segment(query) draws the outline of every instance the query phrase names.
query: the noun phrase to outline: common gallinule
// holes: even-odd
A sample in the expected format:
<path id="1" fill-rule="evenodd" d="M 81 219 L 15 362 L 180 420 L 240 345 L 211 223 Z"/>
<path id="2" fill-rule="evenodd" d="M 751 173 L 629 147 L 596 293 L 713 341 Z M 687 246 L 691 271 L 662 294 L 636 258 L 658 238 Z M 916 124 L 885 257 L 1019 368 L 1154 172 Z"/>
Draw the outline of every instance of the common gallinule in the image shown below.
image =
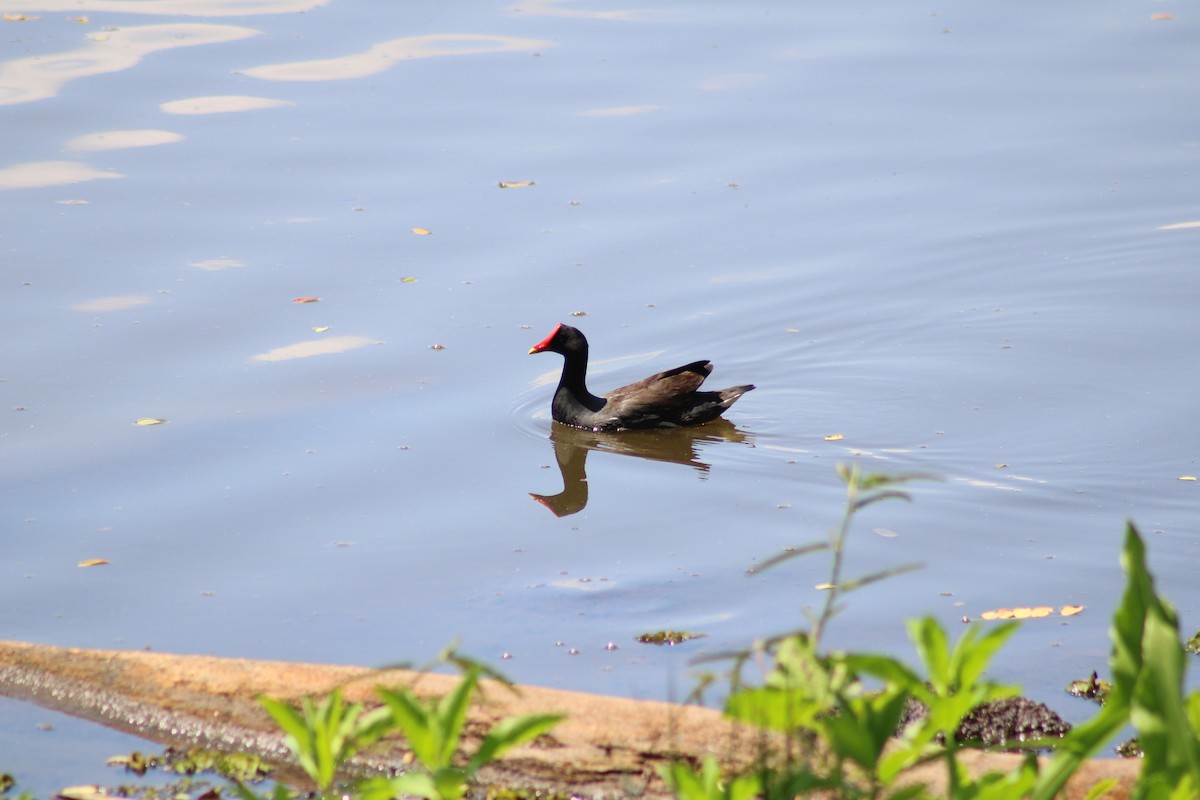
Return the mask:
<path id="1" fill-rule="evenodd" d="M 676 427 L 701 424 L 715 419 L 746 392 L 756 388 L 750 384 L 732 387 L 718 391 L 696 391 L 712 371 L 711 361 L 698 361 L 660 373 L 614 390 L 602 396 L 594 396 L 585 385 L 588 357 L 588 343 L 581 331 L 560 322 L 548 336 L 529 350 L 530 354 L 550 351 L 564 355 L 563 371 L 552 401 L 552 417 L 554 421 L 579 428 L 601 431 Z"/>

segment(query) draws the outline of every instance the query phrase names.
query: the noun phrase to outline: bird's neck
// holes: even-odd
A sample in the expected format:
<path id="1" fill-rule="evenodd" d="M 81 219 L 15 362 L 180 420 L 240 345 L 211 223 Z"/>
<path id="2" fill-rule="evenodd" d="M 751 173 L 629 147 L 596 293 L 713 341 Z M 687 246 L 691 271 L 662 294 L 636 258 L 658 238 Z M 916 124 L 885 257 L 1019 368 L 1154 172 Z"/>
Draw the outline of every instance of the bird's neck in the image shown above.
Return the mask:
<path id="1" fill-rule="evenodd" d="M 586 388 L 586 377 L 588 362 L 588 352 L 586 345 L 581 349 L 569 354 L 564 354 L 564 364 L 558 387 L 560 391 L 566 391 L 584 405 L 592 410 L 597 410 L 604 405 L 604 400 L 594 395 Z"/>

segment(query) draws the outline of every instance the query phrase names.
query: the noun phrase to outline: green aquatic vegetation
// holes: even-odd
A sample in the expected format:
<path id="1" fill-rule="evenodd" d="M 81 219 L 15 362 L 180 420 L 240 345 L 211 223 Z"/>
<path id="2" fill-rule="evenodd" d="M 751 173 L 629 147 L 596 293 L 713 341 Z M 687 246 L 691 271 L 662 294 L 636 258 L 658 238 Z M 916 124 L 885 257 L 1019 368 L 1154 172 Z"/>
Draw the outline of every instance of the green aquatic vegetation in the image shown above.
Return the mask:
<path id="1" fill-rule="evenodd" d="M 1133 796 L 1137 798 L 1192 798 L 1200 792 L 1200 692 L 1183 693 L 1186 658 L 1175 610 L 1155 592 L 1153 579 L 1146 565 L 1144 540 L 1132 523 L 1127 523 L 1122 560 L 1127 582 L 1122 600 L 1114 614 L 1110 632 L 1113 645 L 1109 662 L 1113 684 L 1099 713 L 1067 734 L 1039 779 L 1032 797 L 1036 800 L 1048 800 L 1056 795 L 1083 762 L 1099 753 L 1128 723 L 1136 728 L 1143 767 Z"/>
<path id="2" fill-rule="evenodd" d="M 514 748 L 547 733 L 565 717 L 560 714 L 548 713 L 517 716 L 500 720 L 487 731 L 472 755 L 465 754 L 463 741 L 469 708 L 483 675 L 496 678 L 515 692 L 513 685 L 496 672 L 457 653 L 452 645 L 439 656 L 439 661 L 456 665 L 463 672 L 463 679 L 443 697 L 422 701 L 409 686 L 375 689 L 383 704 L 367 712 L 361 703 L 346 704 L 338 689 L 319 702 L 304 697 L 300 709 L 270 698 L 259 699 L 286 735 L 286 744 L 323 797 L 333 797 L 333 786 L 339 770 L 351 756 L 389 734 L 403 735 L 417 766 L 393 777 L 379 776 L 352 784 L 350 792 L 361 800 L 387 800 L 394 797 L 419 797 L 431 800 L 459 800 L 479 771 Z M 255 795 L 242 787 L 242 800 L 254 800 Z M 283 800 L 276 789 L 275 800 Z"/>
<path id="3" fill-rule="evenodd" d="M 390 713 L 390 728 L 402 732 L 422 770 L 406 772 L 393 778 L 377 777 L 362 783 L 357 794 L 361 800 L 387 800 L 400 796 L 413 796 L 436 800 L 457 800 L 465 795 L 467 786 L 481 768 L 501 757 L 512 748 L 531 741 L 554 727 L 564 718 L 561 714 L 534 714 L 507 718 L 495 724 L 484 736 L 476 751 L 464 760 L 462 738 L 470 701 L 477 690 L 481 668 L 472 664 L 455 688 L 440 699 L 422 701 L 407 687 L 376 689 Z"/>
<path id="4" fill-rule="evenodd" d="M 922 669 L 918 673 L 890 656 L 822 652 L 821 637 L 838 610 L 838 596 L 912 567 L 903 567 L 849 580 L 842 578 L 842 553 L 854 516 L 863 508 L 886 499 L 911 499 L 898 485 L 921 476 L 864 475 L 856 468 L 838 467 L 848 492 L 842 520 L 825 541 L 794 548 L 758 566 L 757 572 L 811 552 L 831 553 L 831 573 L 823 609 L 809 619 L 808 629 L 758 641 L 749 650 L 719 655 L 734 662 L 729 676 L 733 689 L 724 708 L 728 716 L 783 736 L 785 750 L 772 761 L 765 751 L 761 764 L 749 773 L 726 775 L 710 760 L 696 767 L 677 763 L 661 770 L 665 781 L 685 800 L 738 796 L 752 786 L 761 798 L 788 797 L 816 788 L 834 797 L 913 798 L 929 796 L 924 786 L 899 784 L 904 771 L 924 762 L 944 763 L 948 798 L 1054 798 L 1085 759 L 1095 756 L 1129 723 L 1136 728 L 1144 765 L 1134 798 L 1195 798 L 1200 791 L 1200 692 L 1183 695 L 1185 654 L 1174 609 L 1155 593 L 1140 533 L 1128 523 L 1122 559 L 1128 584 L 1112 623 L 1111 685 L 1099 714 L 1054 743 L 1057 753 L 1041 768 L 1031 752 L 1014 771 L 970 776 L 958 754 L 980 743 L 959 740 L 955 734 L 965 716 L 979 705 L 1016 694 L 1017 688 L 997 685 L 985 679 L 987 665 L 1016 630 L 1016 622 L 986 628 L 972 624 L 952 646 L 944 629 L 930 617 L 909 622 L 909 634 Z M 748 663 L 770 663 L 758 686 L 746 686 L 740 671 Z M 928 713 L 896 735 L 905 707 L 916 700 Z M 1078 691 L 1100 695 L 1107 683 L 1095 677 Z M 1104 780 L 1092 788 L 1088 798 L 1102 797 L 1115 783 Z"/>
<path id="5" fill-rule="evenodd" d="M 327 792 L 332 786 L 339 767 L 358 751 L 376 741 L 391 728 L 388 715 L 383 708 L 365 712 L 361 703 L 346 704 L 339 687 L 319 702 L 310 697 L 303 698 L 300 709 L 278 700 L 267 697 L 260 698 L 260 702 L 286 735 L 285 744 L 296 758 L 300 766 L 321 792 Z"/>
<path id="6" fill-rule="evenodd" d="M 707 634 L 673 630 L 669 629 L 639 634 L 636 639 L 639 643 L 648 644 L 673 646 L 691 640 L 705 637 Z"/>
<path id="7" fill-rule="evenodd" d="M 1077 679 L 1068 684 L 1064 691 L 1073 696 L 1088 700 L 1102 706 L 1111 688 L 1111 682 L 1099 678 L 1097 672 L 1093 671 L 1089 679 Z"/>

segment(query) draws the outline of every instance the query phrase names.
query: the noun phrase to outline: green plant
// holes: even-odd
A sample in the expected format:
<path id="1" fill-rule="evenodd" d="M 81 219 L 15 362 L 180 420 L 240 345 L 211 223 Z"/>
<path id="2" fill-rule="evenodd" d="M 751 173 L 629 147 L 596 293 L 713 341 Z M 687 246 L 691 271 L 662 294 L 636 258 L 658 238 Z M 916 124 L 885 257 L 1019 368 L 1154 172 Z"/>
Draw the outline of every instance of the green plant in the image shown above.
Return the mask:
<path id="1" fill-rule="evenodd" d="M 762 564 L 759 571 L 808 552 L 831 551 L 831 578 L 824 608 L 810 620 L 811 630 L 757 642 L 747 651 L 719 656 L 734 659 L 733 688 L 725 709 L 729 716 L 784 735 L 788 746 L 782 766 L 764 763 L 751 775 L 723 777 L 715 761 L 705 761 L 698 770 L 676 763 L 662 774 L 681 798 L 727 798 L 757 783 L 761 797 L 790 797 L 799 791 L 818 787 L 837 797 L 925 797 L 923 786 L 898 787 L 901 773 L 922 762 L 945 761 L 948 797 L 967 800 L 1052 799 L 1084 761 L 1100 752 L 1127 724 L 1135 727 L 1144 761 L 1132 797 L 1171 800 L 1200 797 L 1200 692 L 1183 693 L 1186 656 L 1174 608 L 1157 593 L 1145 560 L 1145 544 L 1133 523 L 1127 524 L 1122 562 L 1127 578 L 1126 590 L 1112 620 L 1111 688 L 1099 713 L 1055 744 L 1056 754 L 1041 769 L 1032 754 L 1010 773 L 991 772 L 972 778 L 957 756 L 962 749 L 978 743 L 959 741 L 955 733 L 962 718 L 977 706 L 1017 692 L 983 679 L 988 663 L 1015 631 L 1013 622 L 986 630 L 972 625 L 952 647 L 944 630 L 931 618 L 909 621 L 909 633 L 924 671 L 924 678 L 890 656 L 820 652 L 819 643 L 837 608 L 838 595 L 906 569 L 889 570 L 852 581 L 842 581 L 842 552 L 855 513 L 883 499 L 910 499 L 896 484 L 919 476 L 890 477 L 861 474 L 857 468 L 838 467 L 847 488 L 846 513 L 827 541 L 791 550 Z M 739 671 L 748 660 L 772 660 L 760 686 L 743 687 Z M 893 740 L 898 720 L 910 699 L 924 706 L 925 716 Z M 1089 790 L 1089 800 L 1104 796 L 1116 783 L 1106 779 Z M 882 687 L 868 692 L 863 679 L 871 679 Z"/>
<path id="2" fill-rule="evenodd" d="M 285 742 L 322 796 L 329 796 L 339 769 L 352 755 L 391 733 L 403 734 L 419 767 L 393 777 L 376 777 L 350 787 L 359 800 L 385 800 L 402 795 L 441 800 L 458 800 L 479 770 L 515 747 L 533 740 L 558 724 L 565 715 L 548 713 L 511 717 L 499 721 L 485 734 L 475 752 L 467 757 L 460 751 L 471 700 L 479 690 L 480 677 L 485 674 L 516 690 L 501 674 L 457 653 L 453 644 L 438 655 L 437 662 L 454 664 L 463 672 L 463 678 L 445 697 L 422 702 L 410 687 L 375 688 L 383 704 L 367 712 L 361 703 L 346 704 L 339 688 L 319 702 L 305 696 L 299 709 L 270 697 L 259 700 L 286 735 Z M 240 783 L 238 792 L 244 800 L 262 800 Z M 277 786 L 272 800 L 286 800 L 291 793 Z"/>
<path id="3" fill-rule="evenodd" d="M 304 697 L 299 710 L 284 702 L 266 697 L 260 698 L 260 702 L 286 735 L 285 743 L 295 756 L 301 767 L 322 793 L 327 792 L 332 786 L 338 768 L 357 752 L 377 740 L 389 730 L 390 719 L 385 709 L 379 708 L 365 713 L 362 703 L 345 704 L 341 690 L 337 688 L 322 700 L 316 703 L 311 697 Z"/>
<path id="4" fill-rule="evenodd" d="M 978 705 L 1017 693 L 1014 688 L 995 685 L 983 677 L 989 661 L 1016 629 L 1012 623 L 987 630 L 972 625 L 952 647 L 944 629 L 931 617 L 911 622 L 908 629 L 926 676 L 922 677 L 893 657 L 865 654 L 823 653 L 819 644 L 845 593 L 916 567 L 907 565 L 848 580 L 843 577 L 844 551 L 854 518 L 862 510 L 883 500 L 912 498 L 901 486 L 930 476 L 865 474 L 857 467 L 837 467 L 846 488 L 846 501 L 841 521 L 824 541 L 794 548 L 759 565 L 758 572 L 804 554 L 828 550 L 831 563 L 826 598 L 819 614 L 809 616 L 810 629 L 757 642 L 748 651 L 720 656 L 734 659 L 733 688 L 725 707 L 728 716 L 783 735 L 786 747 L 781 763 L 760 765 L 756 777 L 764 794 L 789 797 L 797 791 L 821 789 L 840 797 L 913 797 L 921 794 L 921 787 L 897 788 L 901 773 L 917 764 L 936 759 L 945 761 L 951 797 L 990 797 L 1032 785 L 1036 773 L 1026 770 L 1014 776 L 990 775 L 971 781 L 958 758 L 958 750 L 974 743 L 959 742 L 954 735 L 962 718 Z M 726 792 L 739 785 L 736 777 L 722 778 L 715 763 L 705 762 L 698 771 L 678 764 L 662 773 L 671 786 L 687 788 L 690 797 L 710 796 L 722 786 Z M 739 671 L 750 660 L 772 662 L 760 686 L 743 687 Z M 896 739 L 901 718 L 914 700 L 923 706 L 926 714 Z"/>
<path id="5" fill-rule="evenodd" d="M 1035 800 L 1048 800 L 1056 795 L 1079 766 L 1106 746 L 1127 724 L 1134 724 L 1143 754 L 1143 769 L 1133 796 L 1137 798 L 1192 798 L 1200 794 L 1200 692 L 1183 695 L 1183 681 L 1186 665 L 1177 616 L 1168 602 L 1155 593 L 1153 579 L 1146 565 L 1144 541 L 1133 524 L 1127 522 L 1122 562 L 1127 582 L 1122 601 L 1115 613 L 1110 627 L 1112 684 L 1102 708 L 1091 720 L 1075 728 L 1063 741 L 1039 779 L 1032 795 Z"/>
<path id="6" fill-rule="evenodd" d="M 753 774 L 739 775 L 725 779 L 715 758 L 708 756 L 697 771 L 677 761 L 661 769 L 665 784 L 682 800 L 749 800 L 758 796 L 761 790 L 761 783 L 758 776 Z"/>
<path id="7" fill-rule="evenodd" d="M 478 686 L 480 666 L 471 664 L 460 683 L 440 700 L 422 701 L 407 687 L 390 690 L 381 688 L 377 690 L 389 710 L 392 725 L 403 733 L 423 771 L 410 771 L 392 778 L 377 778 L 369 780 L 360 787 L 359 800 L 388 800 L 393 797 L 409 795 L 437 800 L 456 800 L 464 795 L 467 785 L 481 768 L 499 758 L 511 748 L 529 742 L 551 729 L 563 719 L 563 715 L 549 713 L 510 717 L 499 722 L 486 733 L 476 751 L 464 762 L 460 752 L 469 703 Z"/>

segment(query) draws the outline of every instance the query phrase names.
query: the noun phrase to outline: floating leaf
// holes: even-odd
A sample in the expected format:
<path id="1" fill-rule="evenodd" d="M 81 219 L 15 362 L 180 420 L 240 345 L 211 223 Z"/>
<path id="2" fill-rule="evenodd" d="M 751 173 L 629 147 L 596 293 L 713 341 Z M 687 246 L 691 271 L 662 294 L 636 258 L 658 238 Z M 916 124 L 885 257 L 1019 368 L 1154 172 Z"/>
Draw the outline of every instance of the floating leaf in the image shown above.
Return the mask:
<path id="1" fill-rule="evenodd" d="M 1196 481 L 1198 477 L 1191 475 L 1182 475 L 1184 476 L 1179 476 L 1178 480 L 1185 481 Z"/>
<path id="2" fill-rule="evenodd" d="M 832 434 L 824 437 L 824 441 L 839 441 L 845 438 L 843 434 Z"/>
<path id="3" fill-rule="evenodd" d="M 30 21 L 39 19 L 40 17 L 33 15 L 28 15 L 20 13 L 4 13 L 2 18 L 6 21 Z"/>
<path id="4" fill-rule="evenodd" d="M 311 303 L 320 301 L 320 297 L 311 296 L 306 297 L 298 297 L 293 299 L 293 303 Z"/>
<path id="5" fill-rule="evenodd" d="M 330 326 L 319 326 L 311 328 L 314 332 L 321 333 L 328 331 L 330 328 Z"/>
<path id="6" fill-rule="evenodd" d="M 1014 608 L 1003 608 L 984 612 L 979 616 L 985 620 L 1015 620 L 1050 617 L 1055 614 L 1055 609 L 1051 607 L 1018 607 Z M 1083 611 L 1084 606 L 1064 606 L 1058 612 L 1062 617 L 1073 616 Z"/>
<path id="7" fill-rule="evenodd" d="M 1200 221 L 1190 221 L 1188 222 L 1177 223 L 1160 226 L 1159 225 L 1158 230 L 1172 230 L 1196 228 L 1200 228 Z"/>
<path id="8" fill-rule="evenodd" d="M 405 276 L 400 279 L 400 282 L 405 283 L 415 283 L 417 280 L 417 278 L 413 276 Z"/>
<path id="9" fill-rule="evenodd" d="M 1161 12 L 1152 14 L 1150 18 L 1155 21 L 1168 20 L 1174 20 L 1174 15 L 1170 13 L 1165 13 Z"/>
<path id="10" fill-rule="evenodd" d="M 109 796 L 104 788 L 96 785 L 83 785 L 64 788 L 58 792 L 57 796 L 66 800 L 109 800 Z"/>
<path id="11" fill-rule="evenodd" d="M 526 181 L 512 182 L 499 181 L 498 186 L 501 188 L 522 188 L 535 185 L 535 182 L 531 180 Z"/>
<path id="12" fill-rule="evenodd" d="M 89 559 L 82 561 L 77 564 L 78 567 L 89 567 L 109 564 L 108 559 L 98 558 L 93 559 Z"/>
<path id="13" fill-rule="evenodd" d="M 431 230 L 419 227 L 412 227 L 412 232 L 417 235 L 429 235 L 433 232 Z"/>
<path id="14" fill-rule="evenodd" d="M 136 420 L 134 424 L 138 426 L 150 426 L 164 424 L 167 420 L 160 418 L 143 418 Z"/>

